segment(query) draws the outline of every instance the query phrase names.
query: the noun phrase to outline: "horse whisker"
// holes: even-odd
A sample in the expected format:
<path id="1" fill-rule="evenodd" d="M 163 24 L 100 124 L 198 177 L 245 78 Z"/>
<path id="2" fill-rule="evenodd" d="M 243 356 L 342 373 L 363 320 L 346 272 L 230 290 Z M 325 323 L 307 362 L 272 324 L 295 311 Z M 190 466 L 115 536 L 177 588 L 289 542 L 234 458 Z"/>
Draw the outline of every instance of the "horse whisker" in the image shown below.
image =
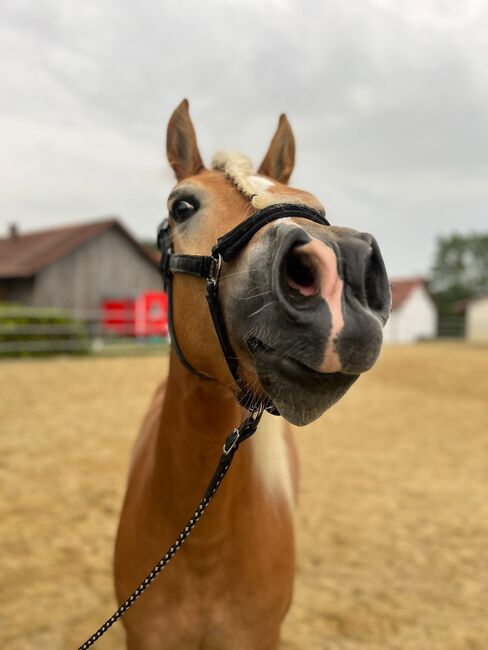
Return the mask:
<path id="1" fill-rule="evenodd" d="M 251 268 L 244 270 L 234 272 L 224 275 L 219 279 L 222 281 L 234 276 L 249 273 L 255 271 L 264 271 L 266 267 L 253 267 L 255 268 Z"/>
<path id="2" fill-rule="evenodd" d="M 274 300 L 267 303 L 264 304 L 264 305 L 254 312 L 248 315 L 249 318 L 254 316 L 263 310 L 267 307 L 276 303 L 276 301 Z"/>
<path id="3" fill-rule="evenodd" d="M 249 300 L 272 293 L 271 289 L 263 292 L 244 297 L 243 300 Z"/>

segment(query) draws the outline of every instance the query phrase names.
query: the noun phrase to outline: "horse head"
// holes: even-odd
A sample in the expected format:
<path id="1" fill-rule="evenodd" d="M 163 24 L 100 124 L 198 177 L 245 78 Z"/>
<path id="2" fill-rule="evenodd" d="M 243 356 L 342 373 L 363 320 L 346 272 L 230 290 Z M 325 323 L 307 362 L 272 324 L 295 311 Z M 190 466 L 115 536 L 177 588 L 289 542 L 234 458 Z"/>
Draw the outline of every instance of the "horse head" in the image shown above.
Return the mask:
<path id="1" fill-rule="evenodd" d="M 178 181 L 168 200 L 170 241 L 174 255 L 208 256 L 218 240 L 257 213 L 262 217 L 256 232 L 248 231 L 245 244 L 219 268 L 218 305 L 233 363 L 241 382 L 253 396 L 270 400 L 276 410 L 292 423 L 302 425 L 314 420 L 341 397 L 361 374 L 372 367 L 380 352 L 383 328 L 389 315 L 391 300 L 389 284 L 379 247 L 373 236 L 350 228 L 328 225 L 323 206 L 313 194 L 287 186 L 294 164 L 295 145 L 291 127 L 283 114 L 262 164 L 255 173 L 249 160 L 240 154 L 220 153 L 215 156 L 211 169 L 204 168 L 186 99 L 175 110 L 168 125 L 167 155 Z M 180 352 L 187 365 L 202 375 L 230 388 L 236 385 L 212 321 L 202 279 L 175 272 L 172 281 L 172 320 Z"/>

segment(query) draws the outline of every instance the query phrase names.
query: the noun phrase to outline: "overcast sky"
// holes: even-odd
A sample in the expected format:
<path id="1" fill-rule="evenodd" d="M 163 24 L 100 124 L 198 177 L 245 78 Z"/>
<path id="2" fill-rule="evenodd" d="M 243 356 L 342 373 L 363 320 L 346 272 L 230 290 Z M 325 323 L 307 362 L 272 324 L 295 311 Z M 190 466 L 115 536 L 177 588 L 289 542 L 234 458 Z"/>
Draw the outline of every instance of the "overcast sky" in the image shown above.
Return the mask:
<path id="1" fill-rule="evenodd" d="M 373 232 L 382 247 L 390 276 L 425 274 L 430 267 L 436 236 L 442 232 L 488 230 L 488 0 L 338 0 L 334 1 L 262 0 L 82 0 L 2 0 L 0 4 L 0 237 L 10 222 L 17 222 L 23 231 L 118 214 L 135 234 L 151 239 L 164 213 L 166 196 L 174 181 L 164 157 L 166 123 L 174 107 L 187 96 L 204 160 L 209 161 L 215 150 L 225 147 L 241 150 L 259 164 L 282 112 L 287 113 L 297 139 L 297 163 L 291 184 L 314 192 L 324 202 L 331 222 Z"/>

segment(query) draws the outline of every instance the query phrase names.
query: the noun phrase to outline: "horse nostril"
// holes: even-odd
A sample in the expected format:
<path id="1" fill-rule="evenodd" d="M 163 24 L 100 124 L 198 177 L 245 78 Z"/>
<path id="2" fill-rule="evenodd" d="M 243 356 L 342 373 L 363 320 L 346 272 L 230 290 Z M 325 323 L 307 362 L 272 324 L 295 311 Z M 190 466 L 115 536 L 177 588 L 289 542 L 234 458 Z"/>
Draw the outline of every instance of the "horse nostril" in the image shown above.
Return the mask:
<path id="1" fill-rule="evenodd" d="M 390 306 L 390 291 L 389 284 L 385 269 L 383 260 L 376 241 L 372 237 L 371 246 L 371 250 L 365 264 L 364 281 L 364 286 L 366 301 L 369 308 L 373 311 L 378 313 L 385 321 L 388 318 Z"/>
<path id="2" fill-rule="evenodd" d="M 291 288 L 297 291 L 304 296 L 312 296 L 317 294 L 319 290 L 319 283 L 316 271 L 308 255 L 300 251 L 300 247 L 294 246 L 287 252 L 284 262 L 284 275 L 287 285 Z"/>

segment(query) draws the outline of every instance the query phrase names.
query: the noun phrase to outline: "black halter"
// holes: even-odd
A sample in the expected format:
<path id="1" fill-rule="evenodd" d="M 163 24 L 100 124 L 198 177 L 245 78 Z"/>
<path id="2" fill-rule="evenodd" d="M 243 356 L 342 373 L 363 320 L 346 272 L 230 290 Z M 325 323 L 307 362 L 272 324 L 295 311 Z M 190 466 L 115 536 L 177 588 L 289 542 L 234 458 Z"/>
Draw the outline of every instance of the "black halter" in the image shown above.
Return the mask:
<path id="1" fill-rule="evenodd" d="M 172 277 L 175 272 L 186 273 L 207 279 L 207 298 L 214 325 L 229 368 L 239 388 L 237 398 L 240 404 L 247 408 L 250 412 L 243 422 L 228 435 L 216 470 L 201 501 L 185 527 L 168 550 L 140 584 L 116 611 L 78 650 L 87 650 L 129 609 L 167 565 L 181 547 L 207 508 L 226 474 L 241 443 L 254 434 L 264 410 L 277 414 L 277 410 L 269 399 L 261 400 L 252 399 L 238 372 L 238 361 L 229 342 L 221 316 L 218 301 L 218 286 L 222 261 L 230 262 L 259 230 L 267 223 L 286 216 L 302 217 L 323 225 L 329 225 L 328 221 L 317 211 L 304 205 L 284 204 L 276 204 L 259 211 L 220 238 L 212 250 L 211 256 L 177 255 L 172 252 L 168 218 L 161 225 L 158 232 L 158 245 L 161 252 L 160 268 L 168 295 L 168 323 L 173 345 L 182 363 L 192 372 L 200 376 L 205 377 L 189 364 L 178 345 L 174 330 L 172 315 Z"/>
<path id="2" fill-rule="evenodd" d="M 268 398 L 264 400 L 254 398 L 240 376 L 238 368 L 238 360 L 231 346 L 219 308 L 218 291 L 222 261 L 231 262 L 241 250 L 262 227 L 275 220 L 285 217 L 301 217 L 323 225 L 330 225 L 322 214 L 309 206 L 298 204 L 283 203 L 272 205 L 258 211 L 221 237 L 214 246 L 209 256 L 174 254 L 172 250 L 170 223 L 167 217 L 158 228 L 158 247 L 161 253 L 160 268 L 168 298 L 168 326 L 173 347 L 183 365 L 193 373 L 203 378 L 209 378 L 196 370 L 185 358 L 178 343 L 173 323 L 173 291 L 172 282 L 174 273 L 184 273 L 207 279 L 207 299 L 214 327 L 229 369 L 239 389 L 236 397 L 240 404 L 251 411 L 260 406 L 271 413 L 278 414 L 275 406 Z"/>

